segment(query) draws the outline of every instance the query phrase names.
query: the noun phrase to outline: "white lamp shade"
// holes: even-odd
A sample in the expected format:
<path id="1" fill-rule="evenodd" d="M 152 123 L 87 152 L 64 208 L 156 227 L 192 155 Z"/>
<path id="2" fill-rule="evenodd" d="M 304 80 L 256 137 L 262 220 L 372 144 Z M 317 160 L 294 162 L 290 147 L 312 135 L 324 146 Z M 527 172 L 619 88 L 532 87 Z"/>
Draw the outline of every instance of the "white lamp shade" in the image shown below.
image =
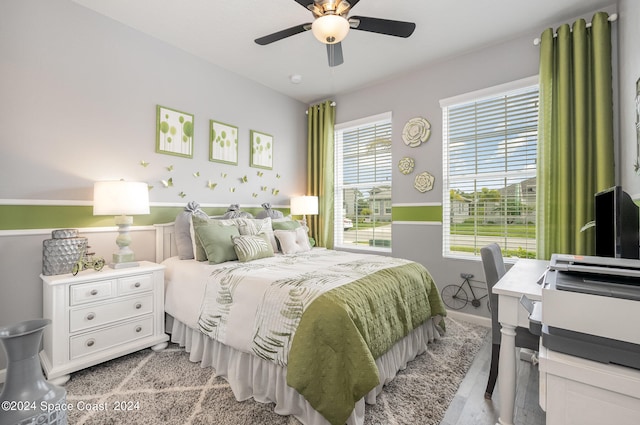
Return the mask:
<path id="1" fill-rule="evenodd" d="M 132 182 L 121 180 L 119 181 L 110 181 L 94 182 L 94 189 L 93 215 L 141 215 L 150 213 L 148 186 L 145 182 Z"/>
<path id="2" fill-rule="evenodd" d="M 301 196 L 292 198 L 290 202 L 290 206 L 291 214 L 296 215 L 318 215 L 318 196 Z"/>
<path id="3" fill-rule="evenodd" d="M 346 36 L 350 28 L 350 25 L 347 19 L 338 15 L 327 15 L 316 18 L 312 24 L 312 31 L 315 37 L 321 42 L 327 44 L 335 44 L 341 42 Z"/>

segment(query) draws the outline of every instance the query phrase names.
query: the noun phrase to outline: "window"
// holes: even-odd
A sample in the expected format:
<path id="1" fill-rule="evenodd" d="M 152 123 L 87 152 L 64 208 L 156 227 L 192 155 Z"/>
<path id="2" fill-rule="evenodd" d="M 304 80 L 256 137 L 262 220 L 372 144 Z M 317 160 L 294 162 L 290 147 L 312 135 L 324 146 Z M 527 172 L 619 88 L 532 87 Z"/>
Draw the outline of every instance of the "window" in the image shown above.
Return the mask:
<path id="1" fill-rule="evenodd" d="M 392 125 L 390 112 L 335 126 L 335 214 L 334 245 L 339 247 L 360 248 L 364 247 L 368 248 L 390 250 L 391 244 L 391 214 L 392 174 L 391 135 Z"/>
<path id="2" fill-rule="evenodd" d="M 443 118 L 443 255 L 448 256 L 470 256 L 479 255 L 480 248 L 492 242 L 500 243 L 504 256 L 535 257 L 537 123 L 538 119 L 538 91 L 537 78 L 530 78 L 494 88 L 441 101 Z"/>

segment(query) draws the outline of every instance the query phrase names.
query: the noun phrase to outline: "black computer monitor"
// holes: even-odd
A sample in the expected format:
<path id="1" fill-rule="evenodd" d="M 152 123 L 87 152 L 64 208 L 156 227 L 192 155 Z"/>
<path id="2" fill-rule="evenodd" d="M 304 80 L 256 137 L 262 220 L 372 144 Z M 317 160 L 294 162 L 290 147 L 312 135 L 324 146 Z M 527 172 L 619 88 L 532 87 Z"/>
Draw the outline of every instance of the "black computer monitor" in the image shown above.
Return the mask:
<path id="1" fill-rule="evenodd" d="M 595 245 L 596 256 L 635 259 L 640 259 L 640 233 L 639 211 L 638 207 L 627 193 L 625 193 L 619 185 L 595 194 Z"/>

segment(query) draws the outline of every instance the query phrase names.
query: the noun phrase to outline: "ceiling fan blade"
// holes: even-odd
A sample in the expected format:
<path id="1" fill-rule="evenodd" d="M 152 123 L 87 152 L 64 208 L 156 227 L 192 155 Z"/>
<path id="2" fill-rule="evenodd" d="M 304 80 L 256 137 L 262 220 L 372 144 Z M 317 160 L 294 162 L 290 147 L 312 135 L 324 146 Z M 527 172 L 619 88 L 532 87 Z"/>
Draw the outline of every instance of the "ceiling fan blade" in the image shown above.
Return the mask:
<path id="1" fill-rule="evenodd" d="M 413 33 L 416 27 L 415 23 L 367 17 L 358 16 L 354 16 L 349 18 L 351 24 L 353 29 L 400 37 L 407 38 Z"/>
<path id="2" fill-rule="evenodd" d="M 266 45 L 274 42 L 306 31 L 310 29 L 311 23 L 306 23 L 289 28 L 255 39 L 255 42 L 260 45 Z"/>
<path id="3" fill-rule="evenodd" d="M 347 0 L 350 5 L 350 10 L 357 5 L 360 0 Z"/>
<path id="4" fill-rule="evenodd" d="M 307 9 L 309 9 L 309 6 L 313 5 L 315 1 L 311 0 L 295 0 L 296 2 Z"/>
<path id="5" fill-rule="evenodd" d="M 334 67 L 340 65 L 344 62 L 343 58 L 343 54 L 341 44 L 340 42 L 333 44 L 327 44 L 327 51 L 329 66 Z"/>

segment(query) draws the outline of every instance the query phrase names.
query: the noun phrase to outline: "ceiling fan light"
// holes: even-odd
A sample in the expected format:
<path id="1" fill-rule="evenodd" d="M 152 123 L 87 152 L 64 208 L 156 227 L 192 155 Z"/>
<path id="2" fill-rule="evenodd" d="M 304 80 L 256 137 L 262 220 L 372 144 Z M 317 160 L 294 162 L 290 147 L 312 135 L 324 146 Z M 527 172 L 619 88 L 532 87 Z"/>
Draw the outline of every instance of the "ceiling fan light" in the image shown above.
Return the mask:
<path id="1" fill-rule="evenodd" d="M 326 15 L 317 18 L 312 24 L 312 31 L 315 37 L 321 42 L 325 44 L 335 44 L 341 42 L 346 36 L 350 27 L 348 20 L 342 16 L 336 15 Z"/>

